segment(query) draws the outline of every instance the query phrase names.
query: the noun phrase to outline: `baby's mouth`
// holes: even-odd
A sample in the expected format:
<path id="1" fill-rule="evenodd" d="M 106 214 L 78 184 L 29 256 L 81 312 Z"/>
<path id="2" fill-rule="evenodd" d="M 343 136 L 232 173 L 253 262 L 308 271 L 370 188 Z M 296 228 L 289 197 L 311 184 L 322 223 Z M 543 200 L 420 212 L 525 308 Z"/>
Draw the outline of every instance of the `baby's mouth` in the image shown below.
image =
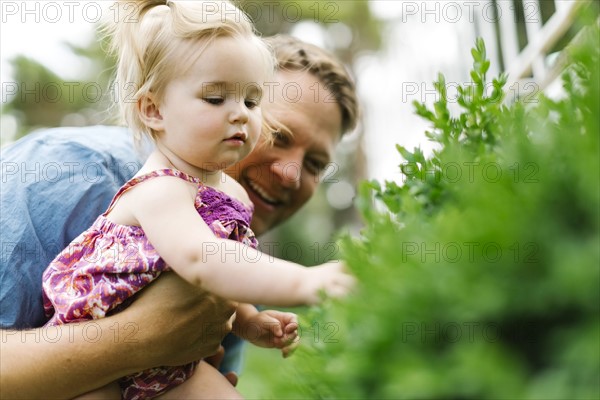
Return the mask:
<path id="1" fill-rule="evenodd" d="M 243 132 L 239 132 L 228 138 L 224 139 L 224 141 L 231 142 L 236 142 L 245 143 L 247 139 L 247 134 Z"/>

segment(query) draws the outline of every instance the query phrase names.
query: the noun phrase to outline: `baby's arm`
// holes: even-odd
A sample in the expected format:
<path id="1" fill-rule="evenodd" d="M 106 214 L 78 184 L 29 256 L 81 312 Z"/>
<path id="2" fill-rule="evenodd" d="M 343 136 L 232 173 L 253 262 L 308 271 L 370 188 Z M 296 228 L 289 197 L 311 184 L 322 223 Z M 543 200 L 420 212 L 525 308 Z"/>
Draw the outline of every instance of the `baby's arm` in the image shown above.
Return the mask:
<path id="1" fill-rule="evenodd" d="M 237 311 L 236 318 L 233 324 L 233 333 L 242 338 L 258 346 L 268 348 L 280 348 L 284 357 L 288 356 L 299 339 L 298 332 L 298 323 L 296 314 L 274 310 L 268 310 L 259 312 L 255 307 L 249 304 L 240 304 Z"/>
<path id="2" fill-rule="evenodd" d="M 275 306 L 292 306 L 319 303 L 321 290 L 332 297 L 346 294 L 353 283 L 354 279 L 343 271 L 343 265 L 337 262 L 309 268 L 269 256 L 238 242 L 216 238 L 194 208 L 193 197 L 189 184 L 176 177 L 161 177 L 144 183 L 130 194 L 137 196 L 128 203 L 137 205 L 131 212 L 157 251 L 171 268 L 189 282 L 222 297 L 245 303 L 264 304 Z"/>

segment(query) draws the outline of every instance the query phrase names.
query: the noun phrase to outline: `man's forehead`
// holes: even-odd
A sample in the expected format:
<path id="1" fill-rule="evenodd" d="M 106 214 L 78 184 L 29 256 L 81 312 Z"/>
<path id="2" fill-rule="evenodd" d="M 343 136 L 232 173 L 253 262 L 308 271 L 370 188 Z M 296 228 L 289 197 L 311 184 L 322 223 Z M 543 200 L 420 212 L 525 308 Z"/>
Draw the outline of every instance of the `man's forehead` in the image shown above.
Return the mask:
<path id="1" fill-rule="evenodd" d="M 290 133 L 295 137 L 294 141 L 311 143 L 330 158 L 334 148 L 341 136 L 341 114 L 338 104 L 330 92 L 317 77 L 306 71 L 278 71 L 275 76 L 275 84 L 266 90 L 266 96 L 263 96 L 263 109 L 279 124 L 283 127 L 282 132 Z"/>
<path id="2" fill-rule="evenodd" d="M 331 97 L 331 94 L 324 84 L 314 75 L 306 71 L 279 71 L 275 73 L 274 80 L 271 84 L 272 93 L 275 101 L 287 103 L 288 105 L 303 102 L 322 102 Z"/>

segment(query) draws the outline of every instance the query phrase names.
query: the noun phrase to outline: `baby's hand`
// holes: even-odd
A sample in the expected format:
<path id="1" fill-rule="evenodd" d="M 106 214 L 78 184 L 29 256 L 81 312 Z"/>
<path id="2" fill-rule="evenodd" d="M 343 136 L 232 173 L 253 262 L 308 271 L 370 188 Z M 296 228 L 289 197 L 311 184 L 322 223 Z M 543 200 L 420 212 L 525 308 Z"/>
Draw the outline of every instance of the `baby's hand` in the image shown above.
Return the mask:
<path id="1" fill-rule="evenodd" d="M 339 261 L 331 261 L 318 266 L 308 268 L 307 270 L 309 277 L 307 282 L 309 301 L 310 304 L 315 304 L 320 302 L 320 292 L 324 292 L 326 296 L 336 298 L 346 296 L 350 291 L 356 282 L 355 278 L 346 272 L 345 265 Z"/>
<path id="2" fill-rule="evenodd" d="M 282 350 L 282 354 L 285 358 L 290 355 L 297 345 L 299 341 L 298 330 L 298 323 L 296 314 L 292 313 L 273 310 L 267 310 L 255 314 L 245 322 L 241 336 L 248 341 L 258 346 L 268 348 L 278 348 Z"/>

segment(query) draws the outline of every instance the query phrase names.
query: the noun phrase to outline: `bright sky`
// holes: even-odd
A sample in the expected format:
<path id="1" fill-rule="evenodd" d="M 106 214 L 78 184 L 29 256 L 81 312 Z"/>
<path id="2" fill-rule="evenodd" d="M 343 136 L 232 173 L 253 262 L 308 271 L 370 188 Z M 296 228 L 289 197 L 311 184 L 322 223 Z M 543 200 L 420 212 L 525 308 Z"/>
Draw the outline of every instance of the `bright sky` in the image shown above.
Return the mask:
<path id="1" fill-rule="evenodd" d="M 426 139 L 424 132 L 431 127 L 422 118 L 415 115 L 413 101 L 424 102 L 430 106 L 437 100 L 433 84 L 440 72 L 446 76 L 447 83 L 466 84 L 471 59 L 470 50 L 475 41 L 474 27 L 465 14 L 460 19 L 450 18 L 441 18 L 444 2 L 437 2 L 440 13 L 427 14 L 423 6 L 435 11 L 435 2 L 399 1 L 371 1 L 371 9 L 373 13 L 386 21 L 383 49 L 377 54 L 365 57 L 358 62 L 357 69 L 359 95 L 366 110 L 364 121 L 365 138 L 364 143 L 369 165 L 368 178 L 400 182 L 402 178 L 398 167 L 402 160 L 394 145 L 399 144 L 412 151 L 414 147 L 420 147 L 427 153 L 432 150 L 433 144 Z"/>
<path id="2" fill-rule="evenodd" d="M 98 1 L 13 1 L 1 0 L 0 5 L 0 58 L 1 76 L 2 82 L 10 81 L 11 73 L 8 60 L 18 54 L 22 54 L 35 59 L 46 65 L 64 78 L 77 78 L 79 73 L 86 67 L 69 50 L 63 43 L 67 42 L 82 45 L 88 43 L 94 32 L 94 21 L 98 20 L 103 12 Z"/>

